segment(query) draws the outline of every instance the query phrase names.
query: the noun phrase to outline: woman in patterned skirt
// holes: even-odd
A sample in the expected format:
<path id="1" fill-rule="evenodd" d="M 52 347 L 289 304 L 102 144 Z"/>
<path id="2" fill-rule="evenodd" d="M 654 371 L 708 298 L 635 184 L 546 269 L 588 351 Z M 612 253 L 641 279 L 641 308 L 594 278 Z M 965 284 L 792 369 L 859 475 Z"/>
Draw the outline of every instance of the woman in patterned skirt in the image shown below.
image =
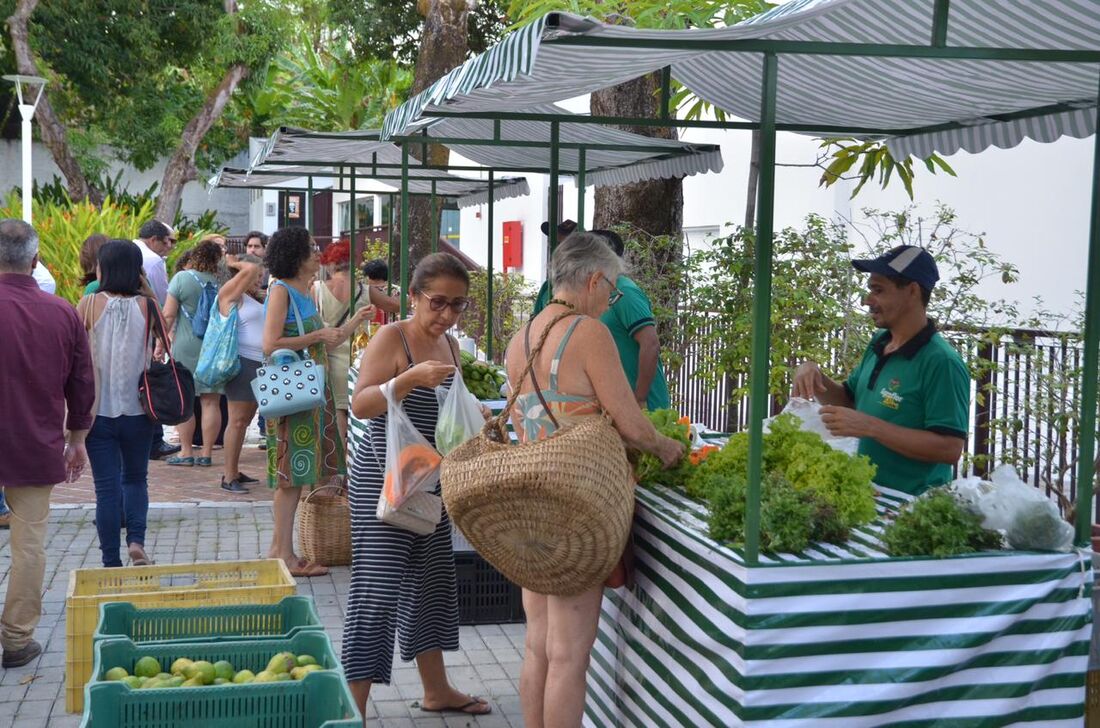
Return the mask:
<path id="1" fill-rule="evenodd" d="M 484 715 L 492 710 L 486 701 L 459 692 L 448 682 L 442 652 L 459 648 L 457 591 L 450 522 L 445 512 L 433 533 L 422 536 L 380 521 L 375 515 L 385 476 L 387 403 L 380 387 L 390 381 L 395 395 L 416 429 L 434 446 L 439 407 L 435 387 L 449 386 L 458 365 L 458 345 L 447 333 L 468 306 L 469 277 L 463 265 L 452 255 L 438 253 L 425 257 L 416 267 L 411 282 L 413 318 L 383 327 L 365 349 L 350 408 L 357 418 L 369 419 L 368 436 L 356 449 L 349 486 L 353 558 L 344 633 L 342 663 L 354 697 L 364 715 L 372 683 L 390 684 L 396 629 L 403 661 L 416 660 L 424 690 L 420 710 Z"/>
<path id="2" fill-rule="evenodd" d="M 267 474 L 269 487 L 273 488 L 274 531 L 268 557 L 283 559 L 293 575 L 310 577 L 328 574 L 328 568 L 299 558 L 294 552 L 294 520 L 302 488 L 324 484 L 346 473 L 344 447 L 338 432 L 331 388 L 334 383 L 326 382 L 326 406 L 279 418 L 267 418 L 266 425 L 268 463 Z M 317 246 L 305 227 L 287 227 L 273 233 L 266 251 L 265 263 L 273 278 L 265 303 L 263 346 L 265 358 L 280 349 L 289 349 L 314 360 L 323 369 L 326 361 L 326 346 L 335 346 L 348 337 L 341 328 L 324 327 L 310 293 L 320 265 Z"/>

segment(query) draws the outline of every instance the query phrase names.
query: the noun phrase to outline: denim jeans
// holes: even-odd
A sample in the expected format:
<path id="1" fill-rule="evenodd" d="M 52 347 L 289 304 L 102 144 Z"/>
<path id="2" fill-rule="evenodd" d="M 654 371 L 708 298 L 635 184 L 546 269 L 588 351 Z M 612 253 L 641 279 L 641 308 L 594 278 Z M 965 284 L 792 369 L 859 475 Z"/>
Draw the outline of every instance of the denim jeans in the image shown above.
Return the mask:
<path id="1" fill-rule="evenodd" d="M 0 516 L 7 514 L 9 512 L 6 503 L 4 495 L 4 490 L 0 487 Z"/>
<path id="2" fill-rule="evenodd" d="M 86 447 L 92 471 L 96 497 L 96 523 L 104 567 L 121 566 L 120 551 L 120 534 L 123 510 L 125 513 L 127 536 L 126 543 L 144 545 L 148 500 L 147 477 L 150 445 L 153 432 L 151 421 L 143 415 L 110 418 L 97 416 L 86 440 Z"/>

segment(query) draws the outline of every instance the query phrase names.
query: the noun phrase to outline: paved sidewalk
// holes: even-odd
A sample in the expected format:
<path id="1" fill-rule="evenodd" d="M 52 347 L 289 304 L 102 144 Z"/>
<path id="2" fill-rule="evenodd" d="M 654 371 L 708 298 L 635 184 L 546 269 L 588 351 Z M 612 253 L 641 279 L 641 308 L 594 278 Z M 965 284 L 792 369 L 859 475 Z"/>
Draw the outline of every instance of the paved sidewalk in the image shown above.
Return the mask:
<path id="1" fill-rule="evenodd" d="M 0 671 L 0 726 L 23 728 L 76 728 L 80 716 L 65 713 L 64 699 L 65 620 L 64 603 L 70 569 L 100 565 L 93 509 L 87 506 L 54 507 L 51 513 L 42 621 L 35 636 L 45 647 L 43 656 L 26 667 Z M 518 687 L 524 625 L 461 627 L 461 651 L 444 656 L 453 682 L 460 689 L 490 699 L 495 713 L 482 718 L 452 714 L 444 718 L 419 711 L 415 706 L 420 696 L 419 679 L 414 665 L 395 661 L 394 685 L 375 687 L 368 713 L 370 725 L 385 728 L 521 728 Z M 182 563 L 204 560 L 254 559 L 266 546 L 271 536 L 271 511 L 266 503 L 154 505 L 150 510 L 146 546 L 151 557 L 160 563 Z M 312 595 L 339 653 L 349 576 L 348 568 L 335 568 L 328 577 L 298 580 L 300 594 Z M 7 530 L 0 533 L 0 592 L 6 591 L 10 556 Z"/>

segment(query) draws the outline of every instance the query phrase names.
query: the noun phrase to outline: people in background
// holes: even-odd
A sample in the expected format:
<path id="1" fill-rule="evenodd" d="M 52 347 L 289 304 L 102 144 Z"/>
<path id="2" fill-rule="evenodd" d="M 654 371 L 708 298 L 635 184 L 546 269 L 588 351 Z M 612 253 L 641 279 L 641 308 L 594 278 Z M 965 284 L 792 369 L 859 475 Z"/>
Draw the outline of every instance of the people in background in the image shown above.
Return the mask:
<path id="1" fill-rule="evenodd" d="M 97 291 L 99 287 L 97 278 L 98 252 L 101 247 L 108 242 L 109 238 L 105 235 L 97 233 L 86 238 L 82 245 L 79 260 L 82 269 L 84 274 L 82 280 L 85 285 L 82 295 L 88 295 Z"/>
<path id="2" fill-rule="evenodd" d="M 93 369 L 87 337 L 79 316 L 68 302 L 40 290 L 32 274 L 37 262 L 38 238 L 33 228 L 18 219 L 0 219 L 0 343 L 0 439 L 5 451 L 0 460 L 0 479 L 10 511 L 9 564 L 4 605 L 0 621 L 0 642 L 3 668 L 14 668 L 29 664 L 41 654 L 42 646 L 32 638 L 42 614 L 43 585 L 46 562 L 45 544 L 49 515 L 49 497 L 54 484 L 76 481 L 88 460 L 84 442 L 91 423 L 95 393 Z"/>
<path id="3" fill-rule="evenodd" d="M 144 223 L 139 230 L 138 237 L 134 241 L 141 250 L 145 277 L 158 303 L 162 308 L 166 305 L 168 290 L 168 277 L 165 259 L 177 242 L 177 232 L 170 226 L 158 220 L 153 219 Z M 170 445 L 164 442 L 163 426 L 157 423 L 154 427 L 150 455 L 150 459 L 164 459 L 181 451 L 181 445 Z"/>
<path id="4" fill-rule="evenodd" d="M 660 357 L 660 345 L 651 303 L 642 289 L 628 276 L 622 275 L 614 282 L 619 295 L 601 317 L 614 339 L 620 360 L 640 408 L 652 410 L 670 407 L 669 390 Z M 625 247 L 620 235 L 610 230 L 594 230 L 590 233 L 602 237 L 620 258 L 624 257 Z M 544 285 L 536 300 L 533 316 L 537 316 L 547 304 L 550 296 L 548 286 Z M 559 233 L 574 229 L 576 224 L 566 220 L 559 227 Z"/>
<path id="5" fill-rule="evenodd" d="M 279 418 L 267 419 L 266 426 L 268 449 L 268 486 L 274 489 L 274 529 L 268 557 L 283 559 L 293 575 L 310 577 L 328 574 L 327 567 L 298 558 L 294 551 L 294 522 L 301 488 L 327 484 L 345 474 L 344 443 L 339 436 L 331 383 L 326 381 L 326 400 L 324 406 Z M 324 326 L 310 293 L 320 267 L 319 249 L 307 229 L 300 227 L 287 227 L 276 231 L 269 241 L 265 261 L 273 280 L 265 304 L 263 351 L 266 358 L 281 348 L 297 351 L 324 367 L 327 360 L 326 347 L 338 345 L 346 337 L 340 330 Z"/>
<path id="6" fill-rule="evenodd" d="M 218 292 L 217 304 L 222 315 L 229 316 L 233 308 L 237 309 L 237 334 L 240 372 L 225 385 L 225 395 L 228 400 L 228 422 L 224 438 L 224 468 L 220 487 L 228 492 L 239 493 L 248 492 L 247 485 L 258 480 L 242 473 L 239 467 L 239 461 L 246 432 L 258 408 L 250 385 L 263 361 L 263 340 L 264 312 L 259 284 L 264 271 L 262 261 L 253 255 L 245 254 L 229 261 L 226 265 L 234 275 Z"/>
<path id="7" fill-rule="evenodd" d="M 324 325 L 338 329 L 345 337 L 338 345 L 328 347 L 327 378 L 331 382 L 341 440 L 346 442 L 348 428 L 349 390 L 348 380 L 351 352 L 351 338 L 363 323 L 373 318 L 376 309 L 369 302 L 368 287 L 359 282 L 354 288 L 355 312 L 351 310 L 353 291 L 350 274 L 350 247 L 348 242 L 342 241 L 328 246 L 320 257 L 320 263 L 331 273 L 326 280 L 314 282 L 313 296 Z"/>
<path id="8" fill-rule="evenodd" d="M 387 263 L 381 259 L 373 259 L 363 264 L 361 272 L 370 290 L 370 300 L 376 311 L 370 322 L 379 325 L 384 325 L 390 317 L 399 316 L 400 308 L 400 302 L 398 297 L 389 294 L 389 269 Z"/>
<path id="9" fill-rule="evenodd" d="M 952 469 L 961 456 L 969 430 L 970 373 L 958 352 L 937 332 L 935 322 L 927 316 L 927 306 L 939 275 L 934 258 L 921 247 L 901 245 L 875 259 L 851 261 L 856 270 L 870 274 L 864 302 L 879 333 L 872 339 L 860 362 L 843 383 L 832 380 L 813 362 L 805 362 L 795 371 L 793 395 L 820 400 L 822 421 L 834 436 L 859 438 L 859 454 L 868 456 L 877 468 L 875 483 L 914 495 L 953 480 Z"/>
<path id="10" fill-rule="evenodd" d="M 150 564 L 144 548 L 148 507 L 148 452 L 152 434 L 152 422 L 145 414 L 139 398 L 139 383 L 152 355 L 151 341 L 147 336 L 147 318 L 159 316 L 156 302 L 142 294 L 142 258 L 140 249 L 130 240 L 111 240 L 101 248 L 98 255 L 99 291 L 81 299 L 78 309 L 90 339 L 95 368 L 96 416 L 87 438 L 87 447 L 96 493 L 96 524 L 104 567 L 123 566 L 120 554 L 120 528 L 125 514 L 127 554 L 133 566 Z"/>
<path id="11" fill-rule="evenodd" d="M 505 354 L 509 382 L 521 391 L 510 417 L 521 442 L 550 437 L 559 427 L 583 417 L 598 417 L 607 414 L 629 447 L 656 455 L 667 467 L 682 458 L 683 444 L 659 434 L 635 403 L 632 388 L 616 358 L 606 356 L 616 343 L 602 316 L 621 297 L 616 281 L 623 280 L 623 262 L 600 235 L 580 232 L 571 234 L 555 251 L 551 264 L 552 295 L 545 308 L 510 343 Z M 587 665 L 596 634 L 603 589 L 599 583 L 581 594 L 569 597 L 545 595 L 523 589 L 523 602 L 527 625 L 520 691 L 525 725 L 535 728 L 546 726 L 580 726 L 584 709 Z M 549 325 L 554 324 L 529 378 L 522 377 L 528 360 L 527 343 L 539 341 Z M 555 323 L 560 314 L 572 314 Z"/>
<path id="12" fill-rule="evenodd" d="M 175 274 L 170 284 L 167 302 L 164 308 L 164 315 L 172 343 L 172 357 L 190 371 L 195 371 L 201 349 L 202 339 L 194 331 L 194 322 L 200 314 L 200 307 L 212 303 L 203 294 L 208 286 L 217 286 L 217 271 L 224 254 L 215 241 L 199 243 L 193 250 L 188 268 Z M 177 426 L 182 449 L 179 455 L 169 458 L 165 461 L 168 465 L 210 467 L 212 463 L 212 451 L 221 429 L 222 417 L 220 405 L 221 387 L 209 387 L 196 380 L 195 390 L 200 399 L 201 407 L 203 443 L 201 455 L 195 457 L 192 443 L 196 424 L 193 417 Z"/>
<path id="13" fill-rule="evenodd" d="M 266 254 L 266 248 L 268 241 L 268 236 L 260 231 L 250 231 L 245 237 L 245 253 L 251 255 L 263 260 Z M 266 294 L 269 284 L 270 275 L 265 267 L 261 280 L 260 288 L 263 294 Z"/>
<path id="14" fill-rule="evenodd" d="M 380 521 L 375 514 L 385 475 L 387 403 L 380 386 L 389 382 L 413 425 L 433 445 L 439 409 L 435 386 L 450 383 L 459 364 L 458 345 L 447 333 L 468 306 L 469 275 L 460 261 L 446 252 L 426 256 L 417 266 L 411 280 L 413 318 L 381 328 L 365 350 L 351 408 L 359 419 L 369 419 L 369 435 L 357 449 L 349 486 L 352 541 L 352 566 L 341 661 L 359 709 L 364 712 L 373 683 L 390 683 L 396 626 L 402 661 L 416 660 L 424 690 L 420 709 L 430 711 L 451 710 L 482 716 L 492 711 L 488 703 L 457 690 L 448 681 L 442 653 L 459 649 L 458 606 L 450 521 L 445 512 L 434 532 L 424 537 Z"/>

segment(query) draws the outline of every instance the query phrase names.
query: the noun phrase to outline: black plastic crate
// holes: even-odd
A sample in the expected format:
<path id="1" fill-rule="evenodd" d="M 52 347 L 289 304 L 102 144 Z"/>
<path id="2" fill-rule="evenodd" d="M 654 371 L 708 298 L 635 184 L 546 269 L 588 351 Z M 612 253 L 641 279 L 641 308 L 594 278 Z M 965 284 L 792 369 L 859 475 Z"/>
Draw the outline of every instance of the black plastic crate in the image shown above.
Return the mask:
<path id="1" fill-rule="evenodd" d="M 526 621 L 522 606 L 522 593 L 520 588 L 510 582 L 478 554 L 473 551 L 455 551 L 455 556 L 459 609 L 459 621 L 460 625 L 515 623 Z"/>

